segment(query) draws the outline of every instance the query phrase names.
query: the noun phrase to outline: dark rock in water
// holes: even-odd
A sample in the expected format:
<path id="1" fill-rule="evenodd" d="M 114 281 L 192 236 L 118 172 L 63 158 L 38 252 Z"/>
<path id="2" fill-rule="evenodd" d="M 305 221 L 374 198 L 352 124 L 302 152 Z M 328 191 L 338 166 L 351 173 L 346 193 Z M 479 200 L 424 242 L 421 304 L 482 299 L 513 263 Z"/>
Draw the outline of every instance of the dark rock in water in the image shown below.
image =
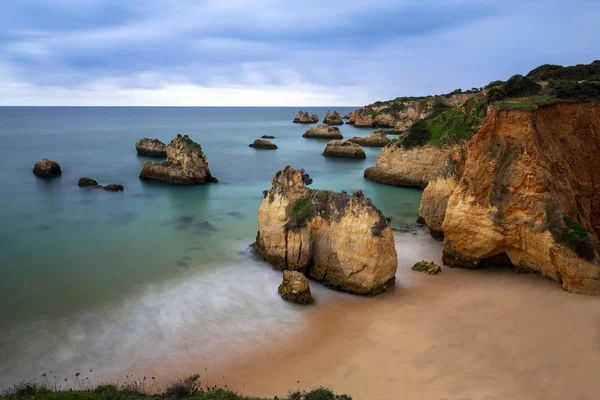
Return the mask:
<path id="1" fill-rule="evenodd" d="M 143 138 L 138 141 L 135 146 L 138 153 L 143 155 L 159 157 L 167 157 L 166 145 L 159 140 L 155 139 Z"/>
<path id="2" fill-rule="evenodd" d="M 103 187 L 105 190 L 112 191 L 120 191 L 124 190 L 124 189 L 123 185 L 117 184 L 110 184 Z"/>
<path id="3" fill-rule="evenodd" d="M 253 143 L 248 146 L 251 147 L 259 149 L 275 149 L 279 148 L 273 143 L 267 140 L 263 139 L 256 139 Z"/>
<path id="4" fill-rule="evenodd" d="M 241 213 L 233 211 L 232 212 L 228 212 L 227 215 L 231 216 L 238 219 L 244 219 L 244 217 Z"/>
<path id="5" fill-rule="evenodd" d="M 197 223 L 193 226 L 197 229 L 209 232 L 216 232 L 218 229 L 213 225 L 207 221 L 205 221 L 203 222 Z"/>
<path id="6" fill-rule="evenodd" d="M 177 260 L 176 263 L 178 266 L 185 267 L 189 267 L 189 264 L 186 262 L 182 260 Z"/>
<path id="7" fill-rule="evenodd" d="M 275 137 L 276 136 L 266 135 L 262 135 L 261 138 L 266 139 L 274 139 Z"/>
<path id="8" fill-rule="evenodd" d="M 338 140 L 331 140 L 326 146 L 324 150 L 323 155 L 329 157 L 338 157 L 357 158 L 362 159 L 366 158 L 366 154 L 360 145 L 348 141 Z"/>
<path id="9" fill-rule="evenodd" d="M 78 184 L 79 187 L 87 187 L 98 186 L 98 185 L 97 181 L 87 177 L 83 177 L 79 179 Z"/>
<path id="10" fill-rule="evenodd" d="M 51 177 L 56 176 L 61 174 L 62 172 L 60 165 L 55 161 L 44 158 L 43 159 L 35 163 L 33 171 L 34 174 L 39 177 Z"/>
<path id="11" fill-rule="evenodd" d="M 288 301 L 298 304 L 312 304 L 314 301 L 311 294 L 308 280 L 304 274 L 298 271 L 286 270 L 283 273 L 283 280 L 278 289 L 278 291 L 282 298 Z"/>
<path id="12" fill-rule="evenodd" d="M 303 135 L 304 138 L 313 138 L 334 139 L 343 139 L 343 136 L 340 131 L 338 127 L 332 127 L 325 125 L 319 125 L 316 127 L 312 127 L 307 130 Z"/>
<path id="13" fill-rule="evenodd" d="M 188 248 L 188 251 L 200 251 L 205 249 L 202 247 L 197 246 L 193 246 L 193 247 Z"/>

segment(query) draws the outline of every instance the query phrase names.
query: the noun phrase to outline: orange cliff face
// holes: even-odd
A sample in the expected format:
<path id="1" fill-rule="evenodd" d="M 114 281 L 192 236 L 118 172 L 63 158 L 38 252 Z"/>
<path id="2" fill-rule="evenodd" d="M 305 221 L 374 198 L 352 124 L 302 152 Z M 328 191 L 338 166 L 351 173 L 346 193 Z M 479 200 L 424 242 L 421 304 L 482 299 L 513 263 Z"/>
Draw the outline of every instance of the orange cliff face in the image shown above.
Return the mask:
<path id="1" fill-rule="evenodd" d="M 540 106 L 536 111 L 502 111 L 491 105 L 482 128 L 468 144 L 466 161 L 460 174 L 433 180 L 424 192 L 421 207 L 421 215 L 436 234 L 444 236 L 444 262 L 451 266 L 472 268 L 497 264 L 511 264 L 518 269 L 535 272 L 560 282 L 566 290 L 577 293 L 600 295 L 600 265 L 598 255 L 598 240 L 600 233 L 600 101 L 577 102 Z"/>

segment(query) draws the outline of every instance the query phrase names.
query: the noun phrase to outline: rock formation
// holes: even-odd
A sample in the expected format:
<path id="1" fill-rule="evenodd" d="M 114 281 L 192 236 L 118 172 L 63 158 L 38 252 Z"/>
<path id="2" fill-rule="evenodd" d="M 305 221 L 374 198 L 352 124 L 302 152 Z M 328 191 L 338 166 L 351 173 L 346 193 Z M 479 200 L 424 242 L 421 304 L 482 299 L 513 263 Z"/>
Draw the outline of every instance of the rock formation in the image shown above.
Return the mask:
<path id="1" fill-rule="evenodd" d="M 248 146 L 251 147 L 261 149 L 278 149 L 277 145 L 273 143 L 268 140 L 262 139 L 256 139 L 253 143 Z"/>
<path id="2" fill-rule="evenodd" d="M 362 159 L 366 158 L 366 154 L 360 145 L 353 143 L 349 141 L 339 140 L 333 140 L 328 142 L 322 154 L 325 156 L 332 157 L 360 158 Z"/>
<path id="3" fill-rule="evenodd" d="M 89 187 L 98 186 L 98 185 L 97 181 L 87 177 L 83 177 L 79 179 L 78 184 L 79 187 Z"/>
<path id="4" fill-rule="evenodd" d="M 335 111 L 331 114 L 330 115 L 329 110 L 327 110 L 324 117 L 323 122 L 324 123 L 328 125 L 343 125 L 343 121 L 341 117 L 337 111 Z"/>
<path id="5" fill-rule="evenodd" d="M 341 117 L 344 119 L 349 120 L 351 117 L 353 113 L 354 112 L 348 112 L 345 116 Z"/>
<path id="6" fill-rule="evenodd" d="M 344 139 L 338 127 L 332 127 L 325 125 L 317 125 L 319 126 L 309 128 L 303 135 L 304 138 L 312 138 L 333 139 Z"/>
<path id="7" fill-rule="evenodd" d="M 282 298 L 288 301 L 299 304 L 312 304 L 314 300 L 311 294 L 308 280 L 304 274 L 300 272 L 289 270 L 283 270 L 283 280 L 278 289 L 278 291 Z"/>
<path id="8" fill-rule="evenodd" d="M 308 112 L 306 111 L 299 111 L 296 115 L 293 121 L 293 123 L 297 123 L 306 124 L 316 123 L 319 121 L 319 117 L 315 114 L 309 116 Z"/>
<path id="9" fill-rule="evenodd" d="M 33 171 L 34 174 L 39 177 L 53 177 L 61 174 L 62 172 L 60 165 L 55 161 L 44 158 L 43 159 L 35 163 Z"/>
<path id="10" fill-rule="evenodd" d="M 117 184 L 110 184 L 102 187 L 105 188 L 103 189 L 110 191 L 120 191 L 124 190 L 124 189 L 123 185 Z"/>
<path id="11" fill-rule="evenodd" d="M 464 169 L 432 181 L 424 193 L 420 212 L 426 223 L 444 234 L 444 263 L 450 266 L 471 268 L 498 265 L 512 266 L 519 270 L 535 272 L 560 282 L 565 290 L 577 293 L 600 295 L 600 264 L 598 255 L 600 227 L 600 114 L 600 100 L 539 106 L 535 111 L 519 110 L 503 111 L 491 105 L 481 130 L 469 141 Z"/>
<path id="12" fill-rule="evenodd" d="M 200 184 L 210 182 L 217 182 L 216 178 L 212 176 L 208 167 L 208 163 L 200 145 L 191 140 L 187 135 L 178 135 L 167 147 L 167 161 L 163 163 L 144 162 L 141 169 L 140 178 L 164 181 L 173 184 Z"/>
<path id="13" fill-rule="evenodd" d="M 270 189 L 266 193 L 258 213 L 259 230 L 254 248 L 279 270 L 289 269 L 305 273 L 331 287 L 356 294 L 371 295 L 383 291 L 393 283 L 397 265 L 397 258 L 393 234 L 389 225 L 382 213 L 359 191 L 352 195 L 321 190 L 311 190 L 304 184 L 310 180 L 303 172 L 287 167 L 275 175 Z"/>
<path id="14" fill-rule="evenodd" d="M 138 154 L 150 156 L 161 157 L 167 157 L 166 149 L 166 145 L 159 140 L 155 139 L 143 138 L 138 141 L 135 146 Z"/>
<path id="15" fill-rule="evenodd" d="M 379 130 L 377 131 L 371 132 L 369 136 L 365 137 L 354 137 L 347 140 L 350 142 L 355 143 L 362 146 L 373 147 L 383 147 L 387 145 L 390 141 L 387 137 L 384 131 Z"/>

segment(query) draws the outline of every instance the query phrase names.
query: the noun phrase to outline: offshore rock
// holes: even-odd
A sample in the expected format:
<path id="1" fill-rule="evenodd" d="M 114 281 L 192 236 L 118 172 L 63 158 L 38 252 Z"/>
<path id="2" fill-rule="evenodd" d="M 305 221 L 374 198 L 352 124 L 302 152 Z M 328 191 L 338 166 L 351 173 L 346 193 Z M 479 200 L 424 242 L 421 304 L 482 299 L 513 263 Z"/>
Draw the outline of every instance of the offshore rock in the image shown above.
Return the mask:
<path id="1" fill-rule="evenodd" d="M 135 146 L 138 154 L 149 156 L 160 157 L 167 157 L 166 145 L 159 140 L 155 139 L 143 138 L 138 141 Z"/>
<path id="2" fill-rule="evenodd" d="M 303 135 L 304 138 L 312 138 L 333 139 L 344 139 L 338 127 L 332 127 L 325 125 L 321 124 L 316 127 L 312 127 L 307 130 Z"/>
<path id="3" fill-rule="evenodd" d="M 362 159 L 366 158 L 366 154 L 360 145 L 353 143 L 349 141 L 339 140 L 333 140 L 328 142 L 324 151 L 323 156 L 334 157 L 358 158 Z"/>
<path id="4" fill-rule="evenodd" d="M 44 158 L 43 159 L 35 163 L 34 167 L 33 172 L 36 176 L 45 178 L 49 177 L 53 177 L 61 174 L 62 172 L 60 165 L 55 161 Z"/>

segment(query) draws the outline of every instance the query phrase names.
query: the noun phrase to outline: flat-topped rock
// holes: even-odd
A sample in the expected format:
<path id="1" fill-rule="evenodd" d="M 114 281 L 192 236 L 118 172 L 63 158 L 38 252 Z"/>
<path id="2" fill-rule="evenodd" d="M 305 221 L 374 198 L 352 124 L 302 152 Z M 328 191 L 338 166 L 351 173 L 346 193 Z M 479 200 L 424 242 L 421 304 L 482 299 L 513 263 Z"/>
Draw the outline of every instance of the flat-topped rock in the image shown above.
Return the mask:
<path id="1" fill-rule="evenodd" d="M 277 145 L 273 143 L 268 140 L 262 139 L 256 139 L 253 143 L 248 146 L 251 147 L 259 149 L 278 149 Z"/>
<path id="2" fill-rule="evenodd" d="M 293 123 L 297 123 L 306 124 L 316 123 L 319 121 L 319 117 L 315 114 L 311 115 L 309 115 L 307 111 L 299 111 L 296 115 L 293 121 Z"/>
<path id="3" fill-rule="evenodd" d="M 343 125 L 343 121 L 341 117 L 337 111 L 334 111 L 331 115 L 329 111 L 330 110 L 327 110 L 324 117 L 323 122 L 328 125 Z"/>
<path id="4" fill-rule="evenodd" d="M 138 154 L 149 156 L 160 157 L 167 157 L 166 149 L 166 145 L 159 140 L 155 139 L 143 138 L 138 141 L 135 146 Z"/>
<path id="5" fill-rule="evenodd" d="M 304 274 L 298 271 L 284 270 L 283 273 L 283 280 L 278 288 L 278 292 L 283 299 L 298 304 L 310 304 L 314 301 L 312 297 L 308 280 Z"/>
<path id="6" fill-rule="evenodd" d="M 387 137 L 384 131 L 379 130 L 377 131 L 371 132 L 369 136 L 365 137 L 354 137 L 347 140 L 350 142 L 355 143 L 362 146 L 373 147 L 383 147 L 387 145 L 390 141 Z"/>
<path id="7" fill-rule="evenodd" d="M 343 139 L 343 137 L 339 129 L 339 128 L 321 124 L 315 127 L 309 128 L 303 135 L 304 138 L 312 138 L 333 139 Z"/>
<path id="8" fill-rule="evenodd" d="M 360 145 L 348 141 L 340 140 L 331 140 L 327 145 L 323 153 L 324 156 L 333 157 L 359 158 L 363 159 L 366 158 L 366 154 Z"/>
<path id="9" fill-rule="evenodd" d="M 205 156 L 200 145 L 191 140 L 188 135 L 183 135 L 179 134 L 167 147 L 167 161 L 161 163 L 143 162 L 140 177 L 142 179 L 158 180 L 173 184 L 182 184 L 186 185 L 201 184 L 209 182 L 217 182 L 218 180 L 212 176 Z"/>
<path id="10" fill-rule="evenodd" d="M 61 168 L 58 162 L 49 159 L 43 158 L 43 159 L 35 163 L 34 167 L 33 172 L 36 176 L 46 178 L 60 175 L 62 172 Z"/>

